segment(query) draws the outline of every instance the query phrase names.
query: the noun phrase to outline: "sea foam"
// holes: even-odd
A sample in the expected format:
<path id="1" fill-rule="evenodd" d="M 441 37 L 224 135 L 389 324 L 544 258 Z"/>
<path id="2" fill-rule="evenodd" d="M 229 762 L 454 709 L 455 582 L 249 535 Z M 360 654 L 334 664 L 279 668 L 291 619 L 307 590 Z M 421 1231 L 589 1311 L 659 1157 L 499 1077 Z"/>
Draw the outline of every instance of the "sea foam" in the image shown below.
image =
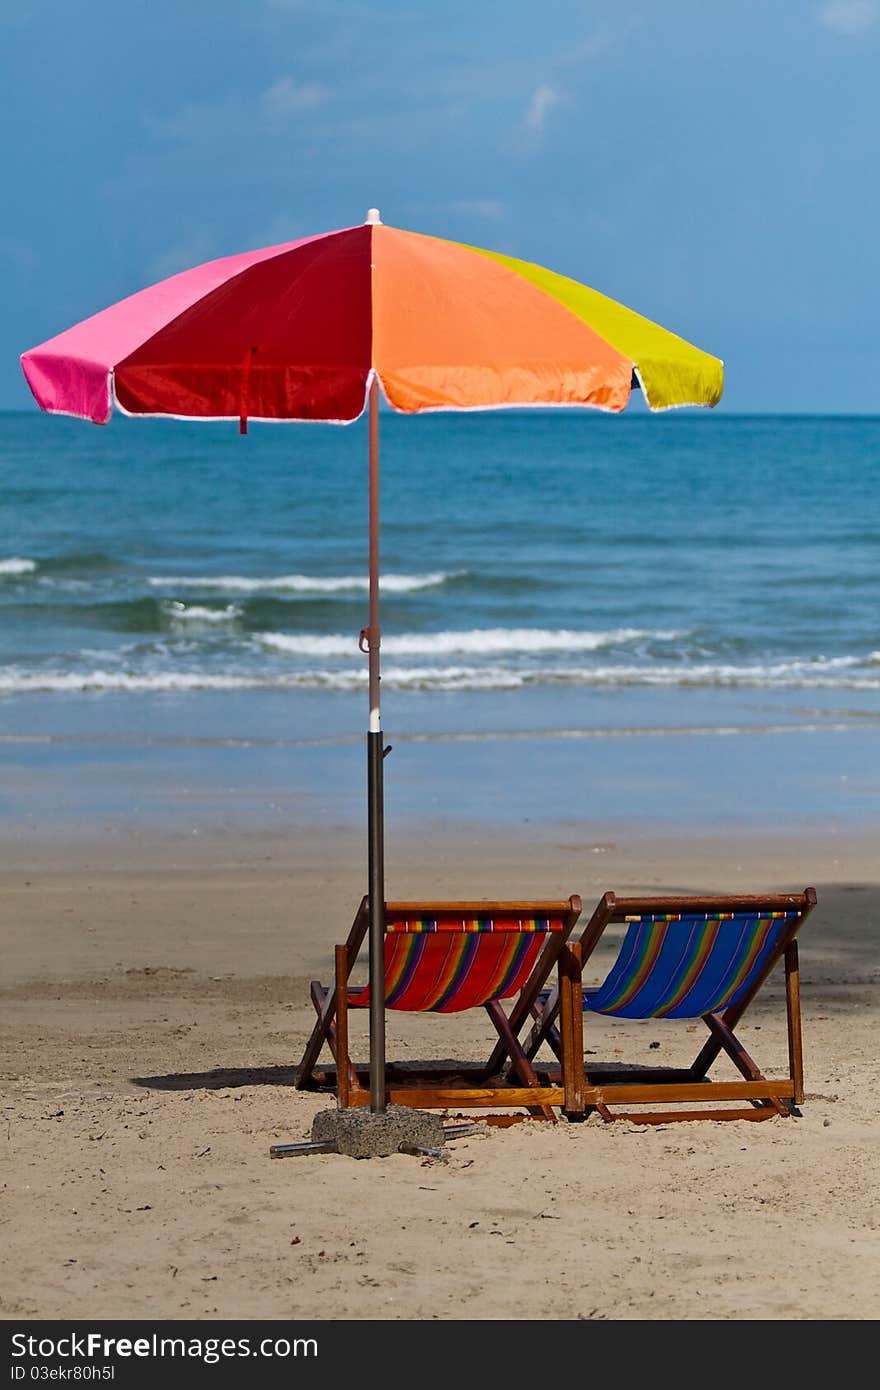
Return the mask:
<path id="1" fill-rule="evenodd" d="M 366 575 L 321 577 L 301 574 L 278 576 L 253 577 L 234 575 L 210 576 L 149 576 L 148 583 L 153 587 L 197 590 L 214 589 L 225 592 L 250 592 L 281 591 L 310 594 L 357 592 L 368 592 L 370 579 Z M 437 571 L 423 574 L 386 574 L 381 576 L 380 588 L 387 593 L 402 593 L 413 592 L 442 585 L 457 574 Z"/>
<path id="2" fill-rule="evenodd" d="M 718 688 L 880 690 L 880 675 L 875 674 L 879 655 L 873 652 L 870 658 L 818 658 L 737 665 L 718 663 L 583 665 L 561 664 L 522 668 L 501 664 L 386 665 L 382 680 L 387 687 L 407 691 L 473 691 L 510 690 L 541 685 L 579 687 L 649 686 Z M 300 689 L 358 691 L 367 686 L 367 663 L 342 669 L 316 667 L 298 670 L 232 671 L 106 669 L 63 671 L 52 669 L 37 671 L 11 667 L 0 669 L 0 693 L 117 691 L 142 692 L 255 689 Z"/>
<path id="3" fill-rule="evenodd" d="M 0 576 L 16 576 L 35 572 L 37 568 L 37 562 L 29 558 L 13 557 L 0 558 Z"/>
<path id="4" fill-rule="evenodd" d="M 645 640 L 670 642 L 687 634 L 676 631 L 653 631 L 631 628 L 602 631 L 553 630 L 516 628 L 495 628 L 390 635 L 382 638 L 382 649 L 387 655 L 404 656 L 484 655 L 588 652 Z M 262 633 L 258 638 L 271 650 L 302 656 L 345 657 L 359 655 L 355 635 Z"/>
<path id="5" fill-rule="evenodd" d="M 162 603 L 163 616 L 174 625 L 189 626 L 227 624 L 234 623 L 241 615 L 242 610 L 239 605 L 232 603 L 218 609 L 214 609 L 199 605 L 188 605 L 173 599 Z"/>

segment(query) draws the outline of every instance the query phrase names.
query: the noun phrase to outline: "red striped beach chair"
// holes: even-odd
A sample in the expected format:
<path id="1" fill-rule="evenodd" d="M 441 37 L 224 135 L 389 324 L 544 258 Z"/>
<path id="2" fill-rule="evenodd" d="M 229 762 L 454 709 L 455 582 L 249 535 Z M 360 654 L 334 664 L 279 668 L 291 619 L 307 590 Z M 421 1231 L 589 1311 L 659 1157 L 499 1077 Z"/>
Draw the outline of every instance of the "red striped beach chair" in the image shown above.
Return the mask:
<path id="1" fill-rule="evenodd" d="M 536 1021 L 522 1049 L 531 1061 L 546 1038 L 562 1061 L 567 1115 L 574 1120 L 594 1109 L 607 1121 L 623 1118 L 642 1123 L 665 1123 L 677 1119 L 764 1119 L 773 1115 L 788 1116 L 804 1099 L 797 933 L 817 902 L 814 888 L 799 894 L 690 898 L 618 898 L 609 891 L 601 900 L 579 941 L 560 958 L 559 987 L 543 991 L 533 1011 Z M 711 1035 L 689 1068 L 583 1066 L 585 1017 L 597 1014 L 612 1018 L 646 1020 L 703 1020 Z M 784 961 L 788 1035 L 789 1077 L 778 1081 L 766 1078 L 733 1031 L 747 1008 L 779 961 Z M 583 988 L 581 973 L 608 925 L 620 923 L 627 927 L 614 964 L 599 988 Z M 709 1080 L 708 1072 L 723 1052 L 743 1077 L 740 1081 Z M 623 1112 L 610 1107 L 666 1104 L 710 1103 L 710 1108 Z M 748 1107 L 714 1108 L 714 1102 L 749 1101 Z"/>
<path id="2" fill-rule="evenodd" d="M 575 895 L 566 901 L 387 902 L 384 958 L 386 1007 L 389 1011 L 448 1013 L 484 1007 L 498 1035 L 498 1044 L 486 1064 L 464 1064 L 451 1069 L 387 1066 L 388 1098 L 395 1103 L 430 1108 L 512 1106 L 555 1120 L 552 1107 L 564 1103 L 564 1089 L 536 1073 L 518 1040 L 580 915 L 581 901 Z M 336 1089 L 340 1106 L 369 1104 L 369 1086 L 363 1072 L 350 1062 L 348 1043 L 348 1011 L 369 1008 L 370 986 L 350 987 L 349 978 L 368 929 L 368 898 L 363 898 L 346 944 L 335 947 L 336 980 L 334 988 L 312 981 L 311 996 L 318 1018 L 298 1069 L 296 1085 L 301 1088 L 328 1083 L 327 1075 L 316 1068 L 323 1045 L 328 1044 L 336 1064 Z M 500 1001 L 515 999 L 509 1015 Z M 500 1076 L 508 1062 L 508 1077 Z"/>

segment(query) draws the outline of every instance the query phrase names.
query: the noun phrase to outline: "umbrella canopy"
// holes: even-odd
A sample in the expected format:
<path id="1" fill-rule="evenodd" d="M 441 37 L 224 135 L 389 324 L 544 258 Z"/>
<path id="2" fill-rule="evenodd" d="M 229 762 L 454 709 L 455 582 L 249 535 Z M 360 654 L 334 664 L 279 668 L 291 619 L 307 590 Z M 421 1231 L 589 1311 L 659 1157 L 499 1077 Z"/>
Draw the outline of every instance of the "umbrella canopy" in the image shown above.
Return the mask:
<path id="1" fill-rule="evenodd" d="M 22 355 L 23 370 L 38 404 L 45 410 L 107 424 L 115 402 L 128 415 L 238 420 L 245 433 L 248 419 L 353 422 L 369 404 L 369 622 L 359 644 L 369 657 L 368 788 L 368 862 L 370 917 L 370 1088 L 372 1109 L 385 1109 L 383 739 L 380 712 L 379 525 L 379 389 L 400 412 L 561 405 L 622 411 L 637 383 L 652 410 L 717 404 L 724 384 L 721 361 L 598 292 L 559 274 L 505 255 L 385 226 L 372 208 L 363 225 L 218 260 L 181 272 L 114 305 Z"/>
<path id="2" fill-rule="evenodd" d="M 373 374 L 390 404 L 402 412 L 564 404 L 623 411 L 636 380 L 652 410 L 717 403 L 722 393 L 723 363 L 658 325 L 576 281 L 522 260 L 373 222 L 210 262 L 136 293 L 23 355 L 21 366 L 40 407 L 106 424 L 115 401 L 126 414 L 212 418 L 291 420 L 353 421 L 363 412 Z"/>

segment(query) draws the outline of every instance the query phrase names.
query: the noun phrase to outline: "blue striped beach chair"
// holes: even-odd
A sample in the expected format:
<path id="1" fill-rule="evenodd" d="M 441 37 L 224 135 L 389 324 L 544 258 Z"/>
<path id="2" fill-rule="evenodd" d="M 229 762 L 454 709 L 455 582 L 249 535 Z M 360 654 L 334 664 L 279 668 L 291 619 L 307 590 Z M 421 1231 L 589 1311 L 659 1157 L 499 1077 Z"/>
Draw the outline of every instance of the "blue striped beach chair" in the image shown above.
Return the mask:
<path id="1" fill-rule="evenodd" d="M 618 898 L 611 892 L 604 894 L 578 942 L 562 953 L 558 987 L 543 991 L 533 1011 L 536 1020 L 523 1048 L 530 1061 L 545 1039 L 562 1062 L 566 1115 L 576 1120 L 595 1109 L 605 1121 L 623 1118 L 642 1123 L 665 1123 L 677 1119 L 760 1119 L 789 1115 L 804 1099 L 797 933 L 817 902 L 814 888 L 800 894 L 691 898 Z M 585 1015 L 641 1020 L 703 1020 L 711 1035 L 689 1068 L 584 1066 Z M 779 961 L 784 961 L 788 1036 L 789 1076 L 781 1081 L 766 1078 L 734 1032 L 746 1009 Z M 603 982 L 596 988 L 582 986 L 583 971 L 607 926 L 621 923 L 626 929 L 616 959 Z M 710 1080 L 709 1071 L 723 1052 L 742 1076 L 740 1081 Z M 701 1108 L 620 1111 L 617 1106 L 687 1105 L 697 1102 Z M 747 1101 L 747 1106 L 716 1108 L 716 1102 Z"/>

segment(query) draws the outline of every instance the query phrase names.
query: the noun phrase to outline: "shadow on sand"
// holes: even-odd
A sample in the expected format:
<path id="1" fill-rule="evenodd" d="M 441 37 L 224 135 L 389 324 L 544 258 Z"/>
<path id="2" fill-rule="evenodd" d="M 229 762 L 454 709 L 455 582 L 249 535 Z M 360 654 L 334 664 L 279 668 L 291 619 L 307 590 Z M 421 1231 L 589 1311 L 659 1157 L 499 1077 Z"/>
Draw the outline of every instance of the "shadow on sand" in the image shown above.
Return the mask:
<path id="1" fill-rule="evenodd" d="M 208 1090 L 262 1085 L 281 1086 L 294 1086 L 297 1068 L 290 1066 L 268 1066 L 248 1068 L 216 1068 L 206 1072 L 178 1073 L 154 1076 L 130 1077 L 131 1083 L 145 1088 L 163 1091 Z"/>

